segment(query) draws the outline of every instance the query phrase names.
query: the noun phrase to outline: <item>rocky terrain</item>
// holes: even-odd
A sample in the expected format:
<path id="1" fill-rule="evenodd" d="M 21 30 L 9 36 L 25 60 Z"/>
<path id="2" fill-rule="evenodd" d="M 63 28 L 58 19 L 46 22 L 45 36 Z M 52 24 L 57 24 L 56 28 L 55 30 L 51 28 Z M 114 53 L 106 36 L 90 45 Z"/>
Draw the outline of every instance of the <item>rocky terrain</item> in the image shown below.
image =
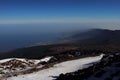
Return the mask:
<path id="1" fill-rule="evenodd" d="M 120 53 L 111 53 L 113 54 L 105 55 L 104 56 L 99 63 L 95 64 L 92 66 L 88 68 L 76 71 L 71 73 L 62 74 L 55 80 L 120 80 Z"/>
<path id="2" fill-rule="evenodd" d="M 87 54 L 85 51 L 83 52 L 73 50 L 71 51 L 62 52 L 61 54 L 55 54 L 51 56 L 47 56 L 37 60 L 35 59 L 28 59 L 16 58 L 12 58 L 0 60 L 0 78 L 2 79 L 10 77 L 15 76 L 26 74 L 30 74 L 31 73 L 36 72 L 52 67 L 56 64 L 67 61 L 74 60 L 86 57 L 90 57 L 90 56 L 92 57 L 97 56 L 101 54 L 101 52 L 100 52 L 96 54 L 92 53 L 93 54 L 88 54 L 91 52 L 87 52 Z"/>
<path id="3" fill-rule="evenodd" d="M 35 68 L 32 73 L 23 74 L 15 76 L 8 77 L 7 80 L 53 80 L 57 78 L 57 75 L 58 77 L 61 73 L 65 73 L 63 74 L 67 73 L 77 71 L 77 70 L 86 68 L 92 65 L 92 64 L 89 63 L 98 63 L 101 59 L 103 56 L 103 54 L 101 54 L 101 55 L 88 57 L 80 58 L 76 58 L 69 60 L 64 61 L 55 63 L 53 64 L 49 64 L 43 68 L 41 69 L 43 70 L 37 70 L 37 72 Z M 29 71 L 31 71 L 30 69 Z"/>
<path id="4" fill-rule="evenodd" d="M 50 60 L 52 59 L 52 56 L 47 56 L 49 57 L 46 57 L 42 59 L 38 60 L 32 59 L 27 59 L 13 58 L 6 59 L 0 60 L 0 79 L 7 78 L 7 77 L 16 76 L 20 74 L 25 74 L 30 73 L 29 70 L 32 70 L 38 68 L 36 69 L 40 69 L 45 65 L 42 63 L 46 63 L 45 64 Z"/>
<path id="5" fill-rule="evenodd" d="M 41 76 L 41 72 L 44 71 L 50 70 L 53 77 L 55 76 L 54 71 L 56 72 L 56 69 L 59 70 L 61 69 L 60 65 L 63 65 L 65 69 L 65 70 L 60 72 L 60 73 L 55 73 L 58 74 L 55 78 L 57 80 L 119 80 L 120 78 L 120 58 L 120 53 L 107 53 L 107 54 L 100 51 L 94 50 L 85 50 L 80 52 L 79 50 L 73 50 L 69 51 L 62 52 L 59 54 L 54 54 L 50 56 L 47 56 L 37 60 L 35 59 L 28 59 L 16 58 L 12 58 L 0 60 L 0 79 L 17 80 L 18 80 L 19 77 L 16 76 L 22 75 L 24 76 L 22 80 L 26 80 L 25 76 L 23 75 L 35 75 L 35 71 L 37 76 L 39 73 Z M 88 57 L 93 57 L 93 58 L 100 55 L 100 54 L 104 54 L 104 55 L 100 61 L 93 61 L 91 60 L 93 59 Z M 47 74 L 49 75 L 44 75 L 44 77 L 41 77 L 45 80 L 53 80 L 49 78 L 46 77 L 51 74 Z M 79 61 L 77 63 L 72 61 L 76 61 L 74 60 Z M 69 64 L 72 64 L 68 66 L 67 66 L 66 63 Z M 39 79 L 38 75 L 37 77 L 36 75 L 36 79 Z M 74 70 L 73 68 L 72 65 L 75 65 L 77 66 L 74 66 Z M 84 60 L 85 61 L 81 62 L 83 58 Z M 68 62 L 71 61 L 71 62 L 72 63 L 68 63 L 66 62 Z M 57 67 L 55 68 L 54 66 L 56 65 Z M 66 71 L 68 69 L 71 71 Z M 31 80 L 32 80 L 32 78 L 28 78 Z M 83 68 L 82 66 L 83 64 L 84 66 Z M 86 66 L 88 66 L 89 67 L 84 67 Z M 62 64 L 63 62 L 64 64 L 64 65 Z M 79 65 L 79 68 L 76 67 L 78 67 Z M 65 66 L 66 64 L 66 68 Z M 92 62 L 89 62 L 90 61 Z M 21 80 L 21 77 L 20 78 Z"/>

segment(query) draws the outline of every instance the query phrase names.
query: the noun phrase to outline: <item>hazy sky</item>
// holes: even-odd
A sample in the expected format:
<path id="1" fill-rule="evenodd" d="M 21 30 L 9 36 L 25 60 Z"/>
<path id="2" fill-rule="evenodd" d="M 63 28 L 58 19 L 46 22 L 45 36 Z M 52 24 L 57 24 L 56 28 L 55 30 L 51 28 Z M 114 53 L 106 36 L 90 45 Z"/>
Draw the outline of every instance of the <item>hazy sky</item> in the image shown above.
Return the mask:
<path id="1" fill-rule="evenodd" d="M 0 24 L 22 24 L 39 23 L 75 23 L 73 24 L 78 23 L 93 24 L 94 22 L 94 25 L 103 23 L 102 24 L 102 26 L 110 25 L 111 26 L 107 28 L 112 28 L 114 29 L 115 27 L 120 29 L 119 27 L 120 19 L 120 0 L 0 0 Z"/>

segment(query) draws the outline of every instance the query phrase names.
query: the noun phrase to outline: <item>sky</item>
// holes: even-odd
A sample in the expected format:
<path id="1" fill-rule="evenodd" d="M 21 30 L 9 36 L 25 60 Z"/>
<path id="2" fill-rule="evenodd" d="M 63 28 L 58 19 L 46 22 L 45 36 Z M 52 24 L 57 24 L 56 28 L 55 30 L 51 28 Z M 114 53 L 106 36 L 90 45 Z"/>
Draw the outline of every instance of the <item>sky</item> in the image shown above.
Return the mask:
<path id="1" fill-rule="evenodd" d="M 0 24 L 16 24 L 41 23 L 111 23 L 111 22 L 115 23 L 119 23 L 120 21 L 120 0 L 0 0 Z"/>

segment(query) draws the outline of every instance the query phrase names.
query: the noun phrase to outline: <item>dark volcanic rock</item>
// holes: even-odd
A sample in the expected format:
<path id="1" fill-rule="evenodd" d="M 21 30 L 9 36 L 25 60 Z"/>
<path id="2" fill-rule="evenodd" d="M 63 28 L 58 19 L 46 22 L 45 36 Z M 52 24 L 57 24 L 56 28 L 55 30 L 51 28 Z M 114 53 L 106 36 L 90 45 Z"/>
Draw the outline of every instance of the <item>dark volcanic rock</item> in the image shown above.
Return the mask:
<path id="1" fill-rule="evenodd" d="M 65 74 L 61 74 L 56 80 L 120 80 L 120 66 L 119 68 L 120 62 L 120 53 L 117 53 L 113 54 L 105 55 L 99 63 L 95 64 L 92 66 L 88 68 L 81 70 L 79 70 L 75 72 Z"/>

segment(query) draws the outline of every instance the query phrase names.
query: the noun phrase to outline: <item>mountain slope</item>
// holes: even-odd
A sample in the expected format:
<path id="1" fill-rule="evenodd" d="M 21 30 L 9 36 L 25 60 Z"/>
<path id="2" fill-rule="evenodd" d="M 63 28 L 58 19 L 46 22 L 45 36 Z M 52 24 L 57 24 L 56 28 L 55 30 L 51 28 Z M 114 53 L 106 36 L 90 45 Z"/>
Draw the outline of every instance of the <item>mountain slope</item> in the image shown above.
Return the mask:
<path id="1" fill-rule="evenodd" d="M 89 44 L 94 45 L 92 44 L 101 45 L 109 45 L 107 44 L 112 45 L 119 45 L 120 44 L 119 40 L 120 42 L 120 36 L 119 38 L 120 34 L 120 30 L 113 30 L 99 29 L 94 29 L 90 30 L 84 32 L 80 32 L 79 34 L 79 32 L 68 37 L 65 37 L 64 40 L 75 43 L 84 44 Z"/>
<path id="2" fill-rule="evenodd" d="M 120 80 L 120 60 L 119 56 L 120 58 L 120 53 L 112 53 L 108 55 L 104 55 L 104 56 L 99 63 L 95 64 L 92 66 L 88 68 L 81 70 L 80 68 L 78 71 L 64 74 L 62 74 L 55 80 Z"/>
<path id="3" fill-rule="evenodd" d="M 6 80 L 40 80 L 38 79 L 45 80 L 52 80 L 56 78 L 56 76 L 60 76 L 58 75 L 62 73 L 72 72 L 76 71 L 76 70 L 85 68 L 90 66 L 92 65 L 88 65 L 86 64 L 97 62 L 101 61 L 100 60 L 103 56 L 104 55 L 99 55 L 101 56 L 89 57 L 81 59 L 79 59 L 68 61 L 64 61 L 66 62 L 59 63 L 50 68 L 39 71 L 38 72 L 24 75 L 19 75 L 16 77 L 11 77 Z"/>
<path id="4" fill-rule="evenodd" d="M 61 43 L 62 42 L 64 43 L 62 43 L 47 45 L 34 46 L 30 47 L 22 48 L 10 51 L 2 53 L 0 53 L 0 59 L 9 58 L 24 58 L 35 59 L 39 59 L 43 57 L 51 55 L 55 55 L 63 53 L 67 51 L 74 51 L 72 50 L 80 51 L 80 52 L 84 50 L 88 50 L 88 52 L 91 50 L 93 50 L 107 52 L 119 52 L 120 50 L 120 30 L 112 30 L 96 29 L 91 29 L 93 30 L 89 30 L 84 32 L 76 32 L 76 33 L 71 35 L 71 34 L 63 39 L 61 39 Z M 64 42 L 65 40 L 67 42 Z"/>

